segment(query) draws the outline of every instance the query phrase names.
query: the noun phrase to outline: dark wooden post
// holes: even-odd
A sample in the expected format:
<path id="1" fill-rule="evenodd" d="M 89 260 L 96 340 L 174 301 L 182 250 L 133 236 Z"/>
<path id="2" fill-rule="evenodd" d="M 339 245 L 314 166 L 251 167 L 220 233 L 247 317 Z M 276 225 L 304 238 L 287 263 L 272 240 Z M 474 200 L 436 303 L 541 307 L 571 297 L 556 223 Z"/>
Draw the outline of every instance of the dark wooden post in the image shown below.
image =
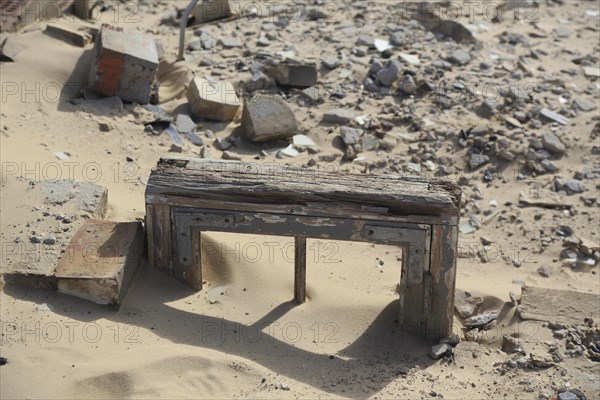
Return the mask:
<path id="1" fill-rule="evenodd" d="M 294 267 L 295 273 L 294 284 L 295 292 L 295 298 L 296 303 L 301 304 L 305 302 L 306 296 L 306 238 L 297 236 L 295 238 L 295 263 Z"/>
<path id="2" fill-rule="evenodd" d="M 438 225 L 434 225 L 432 235 L 431 258 L 431 298 L 431 311 L 428 319 L 426 336 L 434 340 L 438 340 L 452 334 L 454 301 L 456 274 L 456 266 L 458 234 L 457 226 Z"/>

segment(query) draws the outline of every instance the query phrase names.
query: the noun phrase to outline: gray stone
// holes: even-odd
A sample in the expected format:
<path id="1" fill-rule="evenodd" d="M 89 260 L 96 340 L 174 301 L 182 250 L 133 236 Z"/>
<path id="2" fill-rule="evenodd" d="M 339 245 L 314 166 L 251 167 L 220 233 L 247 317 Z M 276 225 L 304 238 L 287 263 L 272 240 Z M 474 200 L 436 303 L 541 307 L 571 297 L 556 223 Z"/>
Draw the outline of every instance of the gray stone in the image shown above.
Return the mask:
<path id="1" fill-rule="evenodd" d="M 480 154 L 472 153 L 469 162 L 469 167 L 473 170 L 489 162 L 489 156 Z"/>
<path id="2" fill-rule="evenodd" d="M 99 130 L 102 132 L 109 132 L 113 130 L 115 128 L 109 123 L 103 122 L 99 122 Z"/>
<path id="3" fill-rule="evenodd" d="M 506 149 L 501 149 L 498 153 L 498 157 L 504 160 L 511 161 L 512 161 L 516 158 L 515 154 L 510 151 Z"/>
<path id="4" fill-rule="evenodd" d="M 42 243 L 43 239 L 41 236 L 37 235 L 34 235 L 30 237 L 30 242 L 33 243 L 37 244 Z"/>
<path id="5" fill-rule="evenodd" d="M 481 116 L 485 118 L 490 118 L 497 113 L 497 104 L 493 99 L 489 99 L 487 100 L 483 100 L 479 105 L 476 110 L 477 113 Z"/>
<path id="6" fill-rule="evenodd" d="M 587 112 L 596 109 L 597 105 L 597 104 L 588 101 L 581 98 L 575 98 L 574 103 L 581 111 Z"/>
<path id="7" fill-rule="evenodd" d="M 584 74 L 588 77 L 600 77 L 600 68 L 594 67 L 584 67 Z"/>
<path id="8" fill-rule="evenodd" d="M 215 47 L 217 43 L 217 39 L 209 34 L 205 32 L 204 31 L 200 37 L 201 44 L 203 49 L 208 50 L 209 50 Z"/>
<path id="9" fill-rule="evenodd" d="M 480 125 L 472 129 L 469 134 L 471 136 L 480 137 L 489 134 L 489 130 L 488 126 L 484 125 Z"/>
<path id="10" fill-rule="evenodd" d="M 534 367 L 543 368 L 547 368 L 551 367 L 555 365 L 552 358 L 544 355 L 540 355 L 532 353 L 530 353 L 530 359 L 531 363 Z"/>
<path id="11" fill-rule="evenodd" d="M 302 95 L 304 99 L 311 103 L 320 103 L 324 100 L 323 99 L 321 95 L 322 94 L 321 90 L 317 87 L 310 87 L 303 90 L 302 91 Z"/>
<path id="12" fill-rule="evenodd" d="M 196 127 L 196 123 L 192 120 L 190 116 L 186 114 L 178 114 L 175 121 L 175 125 L 178 132 L 183 134 L 195 131 Z"/>
<path id="13" fill-rule="evenodd" d="M 456 63 L 462 65 L 464 65 L 468 63 L 471 59 L 471 55 L 467 52 L 465 50 L 459 49 L 454 51 L 451 55 L 451 60 Z"/>
<path id="14" fill-rule="evenodd" d="M 393 150 L 396 147 L 397 143 L 397 139 L 389 137 L 380 140 L 380 148 L 389 151 Z"/>
<path id="15" fill-rule="evenodd" d="M 540 162 L 540 164 L 547 172 L 552 173 L 558 171 L 558 167 L 550 161 L 546 159 Z"/>
<path id="16" fill-rule="evenodd" d="M 559 26 L 554 28 L 554 32 L 556 33 L 557 37 L 562 38 L 568 38 L 570 35 L 570 31 L 568 28 Z"/>
<path id="17" fill-rule="evenodd" d="M 558 400 L 579 400 L 579 397 L 574 393 L 569 391 L 565 391 L 563 392 L 558 394 L 557 396 Z"/>
<path id="18" fill-rule="evenodd" d="M 547 266 L 540 266 L 537 270 L 537 271 L 542 277 L 546 277 L 546 278 L 550 277 L 550 268 Z"/>
<path id="19" fill-rule="evenodd" d="M 373 80 L 372 78 L 368 77 L 365 80 L 363 85 L 365 89 L 369 92 L 373 93 L 377 93 L 381 91 L 381 88 L 378 83 Z"/>
<path id="20" fill-rule="evenodd" d="M 198 51 L 202 50 L 202 43 L 200 39 L 196 39 L 188 43 L 188 50 L 193 51 Z"/>
<path id="21" fill-rule="evenodd" d="M 297 122 L 294 113 L 280 96 L 276 95 L 260 95 L 246 101 L 243 112 L 242 119 L 242 126 L 245 128 L 246 136 L 250 141 L 259 142 L 282 138 L 290 137 L 296 134 L 298 130 Z"/>
<path id="22" fill-rule="evenodd" d="M 226 49 L 237 48 L 242 46 L 242 41 L 238 38 L 233 37 L 231 38 L 222 38 L 219 40 L 222 46 Z"/>
<path id="23" fill-rule="evenodd" d="M 45 239 L 44 239 L 42 243 L 46 245 L 54 245 L 56 242 L 56 238 L 52 236 L 50 236 Z"/>
<path id="24" fill-rule="evenodd" d="M 581 181 L 573 179 L 571 179 L 564 183 L 564 187 L 563 185 L 564 190 L 566 190 L 569 195 L 574 194 L 582 193 L 586 190 L 585 187 Z"/>
<path id="25" fill-rule="evenodd" d="M 391 35 L 390 38 L 391 43 L 397 46 L 399 46 L 403 45 L 405 40 L 405 36 L 404 32 L 396 32 Z"/>
<path id="26" fill-rule="evenodd" d="M 228 149 L 232 146 L 232 142 L 227 138 L 216 138 L 214 143 L 216 148 L 222 151 L 224 151 Z"/>
<path id="27" fill-rule="evenodd" d="M 398 79 L 398 75 L 400 70 L 400 66 L 398 62 L 394 60 L 387 63 L 385 65 L 377 74 L 378 79 L 380 84 L 387 87 L 391 87 L 396 80 Z"/>
<path id="28" fill-rule="evenodd" d="M 323 122 L 326 122 L 336 124 L 348 124 L 355 119 L 356 113 L 350 110 L 346 109 L 331 109 L 333 110 L 326 111 L 323 115 Z"/>
<path id="29" fill-rule="evenodd" d="M 452 69 L 452 64 L 444 60 L 441 60 L 437 59 L 439 60 L 435 60 L 432 62 L 432 66 L 436 68 L 443 69 L 449 71 Z"/>
<path id="30" fill-rule="evenodd" d="M 375 137 L 368 135 L 370 136 L 364 136 L 361 141 L 361 146 L 363 151 L 369 151 L 376 150 L 379 146 L 379 139 L 378 141 Z"/>
<path id="31" fill-rule="evenodd" d="M 297 64 L 289 63 L 282 63 L 270 68 L 267 73 L 274 78 L 278 85 L 302 88 L 304 88 L 316 85 L 318 77 L 318 73 L 316 64 L 312 63 Z"/>
<path id="32" fill-rule="evenodd" d="M 342 141 L 347 145 L 353 145 L 358 144 L 362 135 L 362 131 L 363 130 L 354 128 L 343 126 L 340 128 Z"/>
<path id="33" fill-rule="evenodd" d="M 371 47 L 374 46 L 374 39 L 372 36 L 368 35 L 360 35 L 357 40 L 356 43 L 357 45 L 362 46 L 367 46 Z"/>
<path id="34" fill-rule="evenodd" d="M 399 87 L 402 92 L 409 95 L 416 93 L 418 88 L 412 76 L 408 74 L 403 77 L 401 82 L 400 83 Z"/>
<path id="35" fill-rule="evenodd" d="M 543 147 L 547 150 L 553 153 L 558 154 L 564 154 L 566 150 L 565 146 L 562 142 L 555 134 L 551 133 L 547 133 L 542 136 Z"/>
<path id="36" fill-rule="evenodd" d="M 451 346 L 445 343 L 441 343 L 433 346 L 431 348 L 430 356 L 434 359 L 438 359 L 444 356 L 447 352 L 451 350 Z"/>
<path id="37" fill-rule="evenodd" d="M 540 112 L 540 116 L 541 116 L 547 119 L 558 123 L 565 126 L 569 123 L 569 119 L 561 115 L 546 108 L 543 108 Z"/>
<path id="38" fill-rule="evenodd" d="M 492 321 L 496 319 L 499 315 L 499 311 L 495 310 L 490 310 L 492 311 L 487 311 L 483 313 L 469 318 L 465 320 L 464 325 L 469 328 L 473 328 L 481 326 L 487 324 Z"/>
<path id="39" fill-rule="evenodd" d="M 194 132 L 190 132 L 190 133 L 185 134 L 186 139 L 188 139 L 193 145 L 198 146 L 203 146 L 204 144 L 203 138 L 202 138 L 195 133 Z"/>
<path id="40" fill-rule="evenodd" d="M 338 66 L 339 68 L 340 62 L 336 59 L 327 59 L 323 61 L 323 65 L 327 68 L 331 70 L 336 69 Z"/>

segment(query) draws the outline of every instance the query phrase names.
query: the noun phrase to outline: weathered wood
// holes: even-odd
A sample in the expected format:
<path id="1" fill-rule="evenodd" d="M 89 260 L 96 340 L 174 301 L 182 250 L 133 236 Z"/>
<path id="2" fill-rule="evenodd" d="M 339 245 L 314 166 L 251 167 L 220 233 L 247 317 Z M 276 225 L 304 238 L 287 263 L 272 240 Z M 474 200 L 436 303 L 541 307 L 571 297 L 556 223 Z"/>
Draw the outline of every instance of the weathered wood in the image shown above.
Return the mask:
<path id="1" fill-rule="evenodd" d="M 400 284 L 400 321 L 403 332 L 438 339 L 448 335 L 451 331 L 456 262 L 457 230 L 461 194 L 459 188 L 451 183 L 410 177 L 339 174 L 322 170 L 312 171 L 294 167 L 171 157 L 161 159 L 151 174 L 146 191 L 149 255 L 151 263 L 195 289 L 202 289 L 200 237 L 202 231 L 216 231 L 287 236 L 295 236 L 294 298 L 297 303 L 304 303 L 306 296 L 306 238 L 322 238 L 399 245 L 403 250 Z"/>
<path id="2" fill-rule="evenodd" d="M 170 206 L 165 205 L 147 204 L 146 208 L 147 214 L 146 219 L 150 221 L 147 227 L 147 234 L 149 261 L 156 268 L 170 275 L 173 275 L 172 260 L 172 248 Z"/>
<path id="3" fill-rule="evenodd" d="M 392 175 L 364 175 L 335 173 L 322 170 L 312 170 L 268 164 L 257 164 L 176 157 L 161 158 L 149 179 L 145 195 L 154 195 L 158 194 L 221 201 L 242 201 L 248 203 L 304 205 L 310 202 L 329 203 L 351 203 L 369 206 L 387 207 L 390 215 L 404 215 L 457 216 L 460 199 L 460 189 L 453 183 L 442 181 Z"/>
<path id="4" fill-rule="evenodd" d="M 294 271 L 295 269 L 294 284 L 295 294 L 294 298 L 296 303 L 301 304 L 305 302 L 306 298 L 306 237 L 295 236 L 295 260 Z"/>
<path id="5" fill-rule="evenodd" d="M 427 323 L 427 330 L 426 335 L 434 340 L 438 340 L 451 334 L 452 330 L 456 271 L 457 246 L 458 238 L 458 230 L 456 226 L 433 226 L 431 245 L 431 262 L 430 266 L 431 276 L 431 311 Z"/>
<path id="6" fill-rule="evenodd" d="M 454 225 L 458 223 L 458 216 L 447 216 L 443 217 L 423 215 L 412 215 L 404 216 L 364 211 L 360 211 L 355 207 L 343 202 L 332 203 L 326 208 L 322 206 L 314 207 L 312 203 L 308 205 L 290 204 L 265 204 L 228 201 L 219 201 L 158 194 L 146 194 L 146 200 L 147 204 L 153 204 L 177 207 L 198 207 L 201 201 L 201 207 L 206 209 L 259 212 L 278 214 L 304 215 L 317 217 L 321 216 L 328 217 L 336 216 L 352 218 L 362 220 L 370 220 L 386 222 L 411 223 L 434 225 Z"/>

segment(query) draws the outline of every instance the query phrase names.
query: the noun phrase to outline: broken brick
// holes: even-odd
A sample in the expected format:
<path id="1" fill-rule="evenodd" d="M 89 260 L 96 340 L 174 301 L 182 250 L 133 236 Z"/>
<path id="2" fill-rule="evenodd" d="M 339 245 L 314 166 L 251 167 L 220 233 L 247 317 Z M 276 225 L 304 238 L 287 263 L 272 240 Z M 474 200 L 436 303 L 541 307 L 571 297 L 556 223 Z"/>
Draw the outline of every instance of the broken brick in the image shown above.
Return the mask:
<path id="1" fill-rule="evenodd" d="M 97 39 L 94 51 L 95 55 L 90 74 L 90 83 L 95 90 L 107 96 L 119 96 L 122 100 L 146 105 L 150 100 L 152 86 L 154 82 L 158 66 L 158 56 L 156 44 L 151 36 L 125 32 L 120 28 L 104 24 Z"/>

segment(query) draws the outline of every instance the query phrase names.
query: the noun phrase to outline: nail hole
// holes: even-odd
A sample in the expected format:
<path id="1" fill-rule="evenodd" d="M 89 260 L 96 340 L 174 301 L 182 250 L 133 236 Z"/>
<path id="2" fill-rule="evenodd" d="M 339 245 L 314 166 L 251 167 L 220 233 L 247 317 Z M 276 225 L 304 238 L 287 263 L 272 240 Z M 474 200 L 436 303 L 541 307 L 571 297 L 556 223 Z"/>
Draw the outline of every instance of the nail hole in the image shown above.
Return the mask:
<path id="1" fill-rule="evenodd" d="M 374 234 L 374 230 L 369 230 L 368 233 L 368 235 L 373 235 Z"/>

